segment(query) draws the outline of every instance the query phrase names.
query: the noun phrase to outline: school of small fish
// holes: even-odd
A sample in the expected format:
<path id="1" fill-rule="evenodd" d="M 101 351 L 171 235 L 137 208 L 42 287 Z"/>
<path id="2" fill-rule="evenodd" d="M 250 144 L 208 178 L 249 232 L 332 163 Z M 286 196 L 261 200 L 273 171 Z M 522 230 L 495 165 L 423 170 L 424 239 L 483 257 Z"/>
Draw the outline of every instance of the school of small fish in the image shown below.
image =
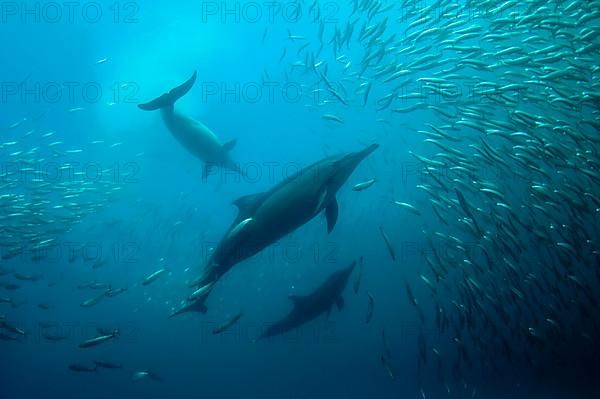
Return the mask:
<path id="1" fill-rule="evenodd" d="M 320 101 L 308 101 L 305 107 L 318 109 L 323 120 L 346 124 L 359 109 L 369 110 L 388 126 L 412 115 L 426 123 L 415 130 L 401 131 L 396 135 L 418 137 L 429 151 L 406 149 L 418 172 L 417 190 L 423 194 L 417 206 L 392 198 L 392 203 L 415 215 L 414 224 L 430 215 L 440 223 L 433 228 L 422 227 L 420 272 L 405 282 L 409 301 L 419 319 L 417 368 L 434 367 L 448 394 L 455 389 L 474 398 L 478 388 L 464 378 L 466 369 L 510 370 L 512 364 L 528 364 L 542 369 L 550 354 L 554 364 L 573 364 L 574 353 L 590 350 L 597 354 L 600 336 L 599 303 L 600 263 L 598 217 L 600 210 L 600 72 L 600 1 L 481 0 L 454 2 L 449 0 L 388 2 L 377 0 L 350 0 L 352 12 L 333 21 L 321 11 L 318 3 L 295 2 L 307 12 L 317 15 L 316 42 L 308 42 L 315 32 L 293 31 L 297 53 L 287 42 L 282 61 L 288 61 L 287 80 L 302 79 Z M 453 338 L 455 353 L 444 353 L 426 340 L 426 330 L 434 327 Z M 396 258 L 394 241 L 380 225 L 380 234 L 393 263 Z M 380 360 L 390 377 L 395 380 L 388 345 Z M 411 287 L 423 283 L 431 298 L 416 298 Z M 576 348 L 564 343 L 575 341 L 584 343 Z M 368 188 L 369 184 L 359 183 L 354 190 Z"/>
<path id="2" fill-rule="evenodd" d="M 391 129 L 400 123 L 396 136 L 419 141 L 418 151 L 409 145 L 399 158 L 416 166 L 413 181 L 418 201 L 395 192 L 382 202 L 417 227 L 421 263 L 417 272 L 398 283 L 417 322 L 415 338 L 417 372 L 423 399 L 427 394 L 425 375 L 436 375 L 448 394 L 459 392 L 458 397 L 476 397 L 479 388 L 468 371 L 510 372 L 512 364 L 528 364 L 542 370 L 548 361 L 570 367 L 578 351 L 599 351 L 600 335 L 600 222 L 600 4 L 600 0 L 475 0 L 458 3 L 450 0 L 418 1 L 350 0 L 350 12 L 332 21 L 318 4 L 296 0 L 297 8 L 315 17 L 318 23 L 289 28 L 280 58 L 286 79 L 303 81 L 307 106 L 324 129 L 347 129 L 358 111 L 373 117 L 375 129 Z M 25 254 L 32 260 L 88 216 L 97 214 L 120 197 L 118 179 L 102 179 L 97 183 L 81 177 L 86 173 L 70 164 L 83 161 L 83 149 L 65 144 L 58 132 L 43 130 L 25 117 L 1 129 L 0 155 L 5 165 L 0 176 L 0 226 L 3 262 Z M 400 268 L 402 249 L 393 232 L 391 220 L 376 224 L 373 236 L 381 237 L 381 258 Z M 156 219 L 155 230 L 146 234 L 149 242 L 164 242 L 168 252 L 180 234 L 171 218 L 150 209 L 142 211 Z M 84 309 L 128 291 L 96 280 L 80 284 L 79 289 L 97 291 L 79 304 Z M 0 277 L 11 275 L 17 282 L 2 278 L 0 288 L 9 293 L 44 276 L 0 267 Z M 385 329 L 381 332 L 383 351 L 375 357 L 392 380 L 399 379 Z M 67 368 L 78 374 L 122 367 L 118 364 L 96 359 L 93 365 L 70 363 Z M 370 329 L 377 319 L 375 295 L 363 287 L 367 311 L 361 323 Z M 0 315 L 1 341 L 15 341 L 26 333 Z M 118 338 L 116 331 L 103 331 L 78 345 L 84 350 Z M 370 176 L 352 188 L 358 197 L 385 184 L 379 177 Z M 427 341 L 430 328 L 451 337 L 452 351 Z M 170 271 L 162 266 L 139 281 L 142 287 L 158 284 Z M 235 325 L 244 313 L 238 312 L 211 331 L 218 335 Z M 134 371 L 130 379 L 163 381 L 154 371 Z M 122 144 L 97 141 L 88 144 L 111 152 Z M 15 298 L 2 294 L 0 305 L 21 306 Z M 360 294 L 363 258 L 352 290 Z M 53 162 L 59 169 L 39 171 L 37 166 Z M 423 120 L 423 126 L 407 128 L 404 121 L 412 116 L 411 124 Z M 193 293 L 191 300 L 206 294 L 206 286 Z M 39 310 L 51 310 L 52 303 L 39 303 Z M 86 109 L 78 107 L 66 111 L 78 115 Z M 54 173 L 72 177 L 52 181 Z M 112 176 L 117 172 L 106 167 L 102 172 Z M 196 212 L 195 208 L 184 209 L 188 216 Z M 105 64 L 111 58 L 101 58 L 96 64 Z M 400 167 L 390 160 L 389 168 Z"/>

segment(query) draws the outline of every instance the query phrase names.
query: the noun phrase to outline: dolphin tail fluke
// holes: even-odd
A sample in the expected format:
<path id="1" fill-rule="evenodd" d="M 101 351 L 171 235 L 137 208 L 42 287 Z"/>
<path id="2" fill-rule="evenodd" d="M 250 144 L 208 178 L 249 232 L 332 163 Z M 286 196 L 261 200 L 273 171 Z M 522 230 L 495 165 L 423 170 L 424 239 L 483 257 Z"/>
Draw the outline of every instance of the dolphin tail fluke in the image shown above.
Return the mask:
<path id="1" fill-rule="evenodd" d="M 213 284 L 217 281 L 218 277 L 217 272 L 217 266 L 211 263 L 208 263 L 203 270 L 202 275 L 191 283 L 190 286 L 199 288 L 208 286 L 209 284 Z"/>
<path id="2" fill-rule="evenodd" d="M 189 91 L 193 86 L 196 80 L 197 76 L 197 71 L 194 71 L 193 75 L 184 83 L 174 88 L 169 92 L 169 96 L 170 96 L 173 103 L 175 102 L 189 92 Z"/>
<path id="3" fill-rule="evenodd" d="M 207 310 L 208 310 L 203 300 L 198 300 L 191 303 L 189 303 L 183 306 L 169 315 L 168 318 L 170 319 L 174 317 L 185 313 L 192 312 L 198 312 L 204 314 L 206 314 Z"/>
<path id="4" fill-rule="evenodd" d="M 186 308 L 188 307 L 186 306 L 185 306 L 181 308 L 176 310 L 169 315 L 168 318 L 169 319 L 170 319 L 177 316 L 187 312 Z"/>
<path id="5" fill-rule="evenodd" d="M 185 307 L 183 307 L 171 313 L 168 317 L 168 319 L 170 319 L 179 315 L 185 313 Z"/>
<path id="6" fill-rule="evenodd" d="M 197 72 L 195 70 L 193 74 L 187 81 L 155 99 L 143 104 L 138 104 L 138 108 L 148 111 L 158 110 L 159 109 L 168 107 L 172 107 L 177 100 L 187 94 L 194 84 L 197 76 Z"/>

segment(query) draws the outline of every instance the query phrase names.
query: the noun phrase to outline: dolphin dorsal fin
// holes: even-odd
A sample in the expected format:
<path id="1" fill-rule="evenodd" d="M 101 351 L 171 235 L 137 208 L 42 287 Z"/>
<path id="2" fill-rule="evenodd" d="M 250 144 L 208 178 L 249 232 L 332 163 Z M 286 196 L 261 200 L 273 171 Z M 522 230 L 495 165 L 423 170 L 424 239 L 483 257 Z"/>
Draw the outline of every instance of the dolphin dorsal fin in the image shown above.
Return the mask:
<path id="1" fill-rule="evenodd" d="M 265 193 L 255 193 L 257 194 L 252 194 L 243 196 L 236 199 L 233 203 L 238 209 L 240 213 L 243 213 L 254 205 L 264 194 Z"/>

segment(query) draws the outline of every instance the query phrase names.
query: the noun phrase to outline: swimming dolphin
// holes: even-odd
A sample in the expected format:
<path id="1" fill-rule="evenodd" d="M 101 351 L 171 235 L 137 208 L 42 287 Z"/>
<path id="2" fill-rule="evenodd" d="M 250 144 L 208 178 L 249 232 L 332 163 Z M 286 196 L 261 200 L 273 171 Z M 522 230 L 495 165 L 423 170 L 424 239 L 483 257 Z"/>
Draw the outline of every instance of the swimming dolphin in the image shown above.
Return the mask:
<path id="1" fill-rule="evenodd" d="M 379 144 L 371 144 L 363 150 L 325 158 L 303 169 L 299 173 L 284 180 L 268 191 L 239 198 L 234 203 L 239 209 L 237 217 L 208 261 L 203 274 L 192 286 L 197 287 L 202 294 L 190 308 L 195 311 L 206 312 L 206 307 L 200 305 L 205 301 L 217 280 L 237 263 L 254 255 L 306 223 L 324 210 L 327 222 L 328 233 L 332 231 L 338 218 L 338 206 L 336 194 L 362 160 L 378 148 Z"/>
<path id="2" fill-rule="evenodd" d="M 187 93 L 193 87 L 198 73 L 195 70 L 192 77 L 182 84 L 163 94 L 154 100 L 138 105 L 140 109 L 148 111 L 156 110 L 160 110 L 164 121 L 168 129 L 173 135 L 187 150 L 200 159 L 205 162 L 206 165 L 203 171 L 205 177 L 214 167 L 219 166 L 233 170 L 239 170 L 239 166 L 235 165 L 230 156 L 230 150 L 236 145 L 236 140 L 232 140 L 226 143 L 221 144 L 217 136 L 206 126 L 200 122 L 178 113 L 174 108 L 175 102 Z"/>
<path id="3" fill-rule="evenodd" d="M 305 296 L 293 295 L 289 297 L 293 304 L 293 309 L 281 320 L 270 326 L 261 334 L 257 340 L 265 338 L 273 337 L 299 327 L 325 313 L 329 314 L 335 304 L 340 312 L 345 304 L 342 295 L 351 274 L 357 262 L 353 262 L 349 266 L 335 272 L 327 278 L 325 282 L 318 287 L 311 293 Z"/>

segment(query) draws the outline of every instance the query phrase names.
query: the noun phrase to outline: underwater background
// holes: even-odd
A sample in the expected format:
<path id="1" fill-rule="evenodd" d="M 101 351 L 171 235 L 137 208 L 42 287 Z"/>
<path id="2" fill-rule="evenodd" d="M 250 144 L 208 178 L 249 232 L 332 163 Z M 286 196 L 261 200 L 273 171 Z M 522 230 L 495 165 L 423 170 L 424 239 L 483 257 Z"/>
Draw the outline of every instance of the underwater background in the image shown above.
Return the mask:
<path id="1" fill-rule="evenodd" d="M 599 393 L 600 327 L 600 169 L 600 1 L 548 1 L 382 1 L 186 2 L 1 2 L 0 209 L 0 398 L 185 398 L 333 398 L 596 398 Z M 331 234 L 321 214 L 251 258 L 238 263 L 219 280 L 207 301 L 208 313 L 189 313 L 169 318 L 193 292 L 192 284 L 238 213 L 233 201 L 242 196 L 265 191 L 323 157 L 360 150 L 373 142 L 381 146 L 358 166 L 337 194 L 339 218 Z M 137 107 L 184 82 L 196 70 L 199 77 L 174 108 L 208 127 L 222 144 L 236 140 L 230 154 L 242 172 L 208 167 L 173 138 L 158 112 L 144 112 Z M 309 294 L 334 272 L 356 261 L 357 265 L 342 295 L 346 303 L 286 334 L 255 342 L 267 325 L 282 318 L 293 306 L 288 296 Z M 104 335 L 108 341 L 82 348 L 82 343 Z M 214 328 L 232 320 L 226 331 L 214 335 Z"/>

